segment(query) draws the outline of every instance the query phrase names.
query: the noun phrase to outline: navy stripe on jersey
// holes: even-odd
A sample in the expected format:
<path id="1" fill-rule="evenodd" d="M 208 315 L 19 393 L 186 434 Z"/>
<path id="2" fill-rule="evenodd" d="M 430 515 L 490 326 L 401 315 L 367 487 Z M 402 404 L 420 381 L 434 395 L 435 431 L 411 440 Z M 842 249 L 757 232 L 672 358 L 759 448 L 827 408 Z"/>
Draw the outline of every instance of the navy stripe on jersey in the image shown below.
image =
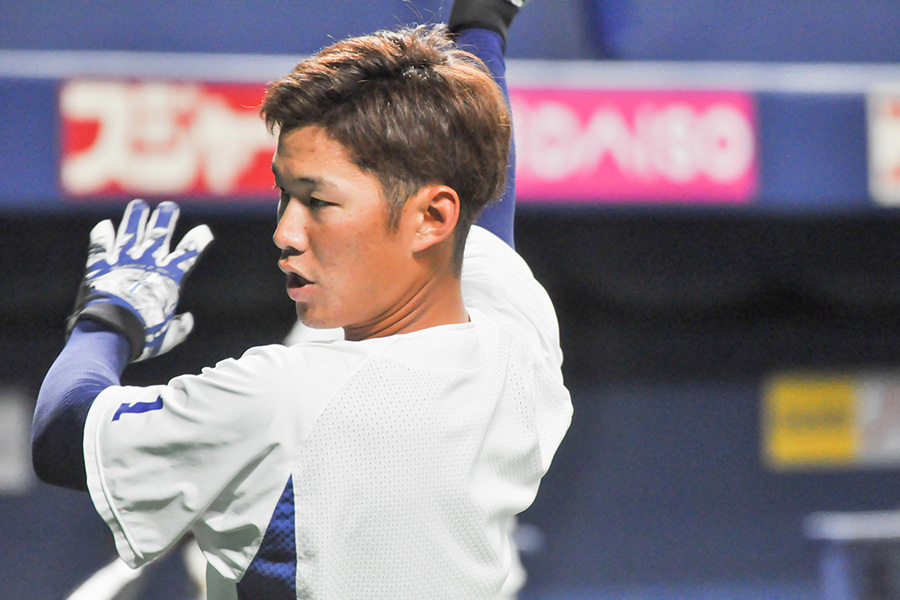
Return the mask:
<path id="1" fill-rule="evenodd" d="M 296 600 L 296 568 L 297 564 L 295 536 L 295 516 L 292 478 L 289 478 L 283 493 L 279 500 L 258 551 L 237 587 L 238 599 L 243 600 L 254 600 L 264 598 L 268 600 Z"/>

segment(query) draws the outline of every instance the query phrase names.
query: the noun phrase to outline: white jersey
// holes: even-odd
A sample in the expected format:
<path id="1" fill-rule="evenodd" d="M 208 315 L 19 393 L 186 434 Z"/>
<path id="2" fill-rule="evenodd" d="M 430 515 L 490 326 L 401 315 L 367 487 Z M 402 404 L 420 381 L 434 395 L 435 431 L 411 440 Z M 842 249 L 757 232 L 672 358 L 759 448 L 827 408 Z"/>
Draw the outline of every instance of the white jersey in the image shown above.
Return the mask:
<path id="1" fill-rule="evenodd" d="M 291 597 L 323 599 L 374 598 L 497 598 L 512 563 L 508 533 L 511 518 L 529 506 L 571 419 L 571 404 L 561 378 L 557 322 L 550 301 L 521 258 L 494 235 L 474 227 L 466 247 L 462 287 L 471 322 L 356 342 L 338 340 L 256 348 L 195 375 L 176 377 L 166 385 L 143 388 L 113 386 L 99 395 L 88 416 L 84 445 L 88 485 L 94 505 L 113 531 L 119 555 L 133 567 L 154 559 L 191 530 L 208 560 L 209 597 L 222 600 L 242 597 L 245 574 L 269 576 L 278 568 L 260 564 L 261 545 L 291 554 Z M 291 517 L 288 530 L 273 528 L 278 515 Z"/>

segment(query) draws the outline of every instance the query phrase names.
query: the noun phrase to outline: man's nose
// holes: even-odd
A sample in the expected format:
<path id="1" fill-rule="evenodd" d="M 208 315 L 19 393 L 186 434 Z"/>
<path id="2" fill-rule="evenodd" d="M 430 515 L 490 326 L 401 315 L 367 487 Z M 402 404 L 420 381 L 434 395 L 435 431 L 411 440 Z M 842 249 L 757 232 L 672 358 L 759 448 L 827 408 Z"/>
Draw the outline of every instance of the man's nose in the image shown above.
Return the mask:
<path id="1" fill-rule="evenodd" d="M 289 201 L 280 217 L 273 236 L 273 240 L 276 246 L 284 252 L 291 250 L 300 253 L 306 250 L 307 239 L 306 228 L 306 221 L 303 208 L 299 202 Z"/>

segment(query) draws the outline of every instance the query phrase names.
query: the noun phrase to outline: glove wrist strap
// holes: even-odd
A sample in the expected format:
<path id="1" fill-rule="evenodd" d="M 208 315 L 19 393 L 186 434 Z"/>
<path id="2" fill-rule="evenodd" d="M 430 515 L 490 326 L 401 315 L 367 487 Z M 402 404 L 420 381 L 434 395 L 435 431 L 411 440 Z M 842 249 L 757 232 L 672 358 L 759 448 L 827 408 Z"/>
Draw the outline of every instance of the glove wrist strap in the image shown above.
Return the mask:
<path id="1" fill-rule="evenodd" d="M 78 320 L 86 319 L 98 322 L 119 332 L 126 336 L 130 344 L 130 351 L 129 362 L 133 362 L 139 358 L 144 349 L 144 327 L 138 316 L 131 311 L 117 304 L 109 302 L 91 302 L 88 298 L 88 304 L 79 312 L 71 317 L 68 330 L 71 331 Z"/>

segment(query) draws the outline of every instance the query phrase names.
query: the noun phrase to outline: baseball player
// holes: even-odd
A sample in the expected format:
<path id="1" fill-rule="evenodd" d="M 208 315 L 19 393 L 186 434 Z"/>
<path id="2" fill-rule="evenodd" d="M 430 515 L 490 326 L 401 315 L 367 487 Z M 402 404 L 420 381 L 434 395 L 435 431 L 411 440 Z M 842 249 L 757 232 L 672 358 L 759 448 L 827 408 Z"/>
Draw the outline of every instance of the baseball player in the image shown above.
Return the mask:
<path id="1" fill-rule="evenodd" d="M 47 375 L 36 407 L 33 444 L 35 469 L 48 482 L 86 490 L 113 533 L 119 555 L 133 568 L 153 560 L 191 531 L 207 560 L 208 598 L 498 598 L 515 559 L 508 532 L 514 516 L 529 506 L 571 419 L 571 402 L 562 381 L 556 317 L 546 293 L 510 246 L 484 228 L 470 226 L 484 206 L 502 194 L 511 127 L 503 94 L 475 58 L 457 49 L 441 27 L 421 27 L 348 39 L 323 49 L 269 88 L 262 110 L 268 126 L 279 136 L 272 167 L 280 193 L 275 241 L 299 319 L 309 327 L 343 329 L 343 339 L 261 347 L 202 371 L 143 389 L 119 384 L 126 363 L 151 358 L 183 342 L 193 325 L 190 314 L 175 315 L 180 284 L 213 236 L 204 225 L 193 229 L 170 251 L 178 207 L 167 201 L 152 211 L 141 200 L 130 203 L 117 230 L 106 220 L 92 229 L 85 278 L 65 348 Z M 460 47 L 475 43 L 495 75 L 502 75 L 503 36 L 516 10 L 502 0 L 457 1 L 449 20 Z"/>

